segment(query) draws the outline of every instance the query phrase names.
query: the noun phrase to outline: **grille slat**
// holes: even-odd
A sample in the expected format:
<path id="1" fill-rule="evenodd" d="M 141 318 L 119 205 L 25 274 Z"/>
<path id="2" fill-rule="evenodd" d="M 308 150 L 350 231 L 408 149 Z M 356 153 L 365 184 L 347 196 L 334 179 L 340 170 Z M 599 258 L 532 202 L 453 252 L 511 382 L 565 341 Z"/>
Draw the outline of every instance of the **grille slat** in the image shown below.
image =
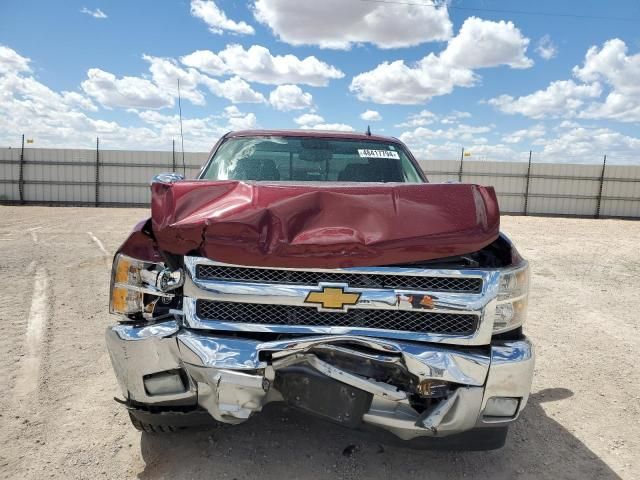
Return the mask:
<path id="1" fill-rule="evenodd" d="M 314 308 L 295 306 L 211 301 L 207 300 L 198 300 L 196 304 L 196 315 L 204 320 L 271 325 L 279 325 L 366 328 L 437 334 L 472 335 L 477 328 L 478 316 L 467 314 L 389 310 L 353 309 L 343 312 L 321 312 Z"/>
<path id="2" fill-rule="evenodd" d="M 415 276 L 401 275 L 371 274 L 333 272 L 321 272 L 294 270 L 260 269 L 245 267 L 234 267 L 202 264 L 196 266 L 196 277 L 201 280 L 212 280 L 242 282 L 315 285 L 321 282 L 346 283 L 352 288 L 377 288 L 439 291 L 455 293 L 480 293 L 482 288 L 482 282 L 481 278 L 455 277 Z"/>

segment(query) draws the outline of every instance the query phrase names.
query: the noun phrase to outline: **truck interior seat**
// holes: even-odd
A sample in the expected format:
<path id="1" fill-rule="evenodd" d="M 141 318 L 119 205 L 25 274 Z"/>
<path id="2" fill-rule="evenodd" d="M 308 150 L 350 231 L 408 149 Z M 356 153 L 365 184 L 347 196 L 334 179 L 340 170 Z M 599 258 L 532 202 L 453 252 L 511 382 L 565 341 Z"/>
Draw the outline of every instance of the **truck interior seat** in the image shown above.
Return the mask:
<path id="1" fill-rule="evenodd" d="M 402 182 L 402 177 L 397 164 L 386 159 L 370 159 L 367 164 L 348 164 L 345 168 L 338 176 L 338 181 L 374 182 Z"/>

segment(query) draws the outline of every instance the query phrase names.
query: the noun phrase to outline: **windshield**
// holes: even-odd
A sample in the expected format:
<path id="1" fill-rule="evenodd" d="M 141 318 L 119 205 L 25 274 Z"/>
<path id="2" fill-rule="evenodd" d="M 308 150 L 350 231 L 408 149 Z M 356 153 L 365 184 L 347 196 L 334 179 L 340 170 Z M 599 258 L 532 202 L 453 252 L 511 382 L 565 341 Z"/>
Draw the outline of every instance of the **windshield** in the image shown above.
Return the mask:
<path id="1" fill-rule="evenodd" d="M 230 139 L 222 144 L 209 163 L 201 178 L 216 180 L 314 181 L 353 182 L 400 182 L 423 183 L 422 178 L 405 152 L 398 144 L 384 142 L 338 139 L 326 139 L 307 137 L 241 137 Z"/>

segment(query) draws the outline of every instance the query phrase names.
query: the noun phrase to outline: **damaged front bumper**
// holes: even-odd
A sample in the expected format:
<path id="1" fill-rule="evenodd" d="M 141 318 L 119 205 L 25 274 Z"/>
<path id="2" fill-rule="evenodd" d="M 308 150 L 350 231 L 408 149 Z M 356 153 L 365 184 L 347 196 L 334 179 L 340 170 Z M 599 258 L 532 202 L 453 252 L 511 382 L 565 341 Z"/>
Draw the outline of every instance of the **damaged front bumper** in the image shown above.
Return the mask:
<path id="1" fill-rule="evenodd" d="M 290 405 L 352 428 L 371 426 L 382 428 L 405 440 L 421 437 L 448 436 L 481 427 L 505 426 L 517 418 L 527 402 L 533 373 L 534 355 L 531 343 L 527 340 L 497 342 L 485 347 L 459 347 L 346 335 L 300 336 L 288 339 L 267 342 L 238 336 L 226 336 L 185 328 L 174 320 L 141 326 L 120 324 L 107 329 L 107 345 L 118 381 L 129 405 L 157 410 L 176 408 L 204 408 L 218 421 L 226 423 L 242 423 L 269 402 L 284 401 Z"/>

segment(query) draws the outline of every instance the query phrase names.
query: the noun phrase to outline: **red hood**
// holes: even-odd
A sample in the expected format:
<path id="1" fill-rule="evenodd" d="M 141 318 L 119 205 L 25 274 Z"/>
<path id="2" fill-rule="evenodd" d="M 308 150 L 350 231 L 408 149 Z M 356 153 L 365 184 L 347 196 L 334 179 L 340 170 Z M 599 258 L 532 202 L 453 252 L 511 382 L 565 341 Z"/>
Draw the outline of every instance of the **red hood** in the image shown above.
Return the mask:
<path id="1" fill-rule="evenodd" d="M 416 262 L 474 252 L 494 241 L 499 234 L 499 210 L 494 188 L 468 184 L 278 184 L 231 181 L 206 181 L 198 180 L 172 183 L 153 183 L 152 188 L 152 226 L 160 249 L 179 255 L 195 254 L 226 263 L 270 267 L 330 268 L 358 266 L 378 266 Z"/>

